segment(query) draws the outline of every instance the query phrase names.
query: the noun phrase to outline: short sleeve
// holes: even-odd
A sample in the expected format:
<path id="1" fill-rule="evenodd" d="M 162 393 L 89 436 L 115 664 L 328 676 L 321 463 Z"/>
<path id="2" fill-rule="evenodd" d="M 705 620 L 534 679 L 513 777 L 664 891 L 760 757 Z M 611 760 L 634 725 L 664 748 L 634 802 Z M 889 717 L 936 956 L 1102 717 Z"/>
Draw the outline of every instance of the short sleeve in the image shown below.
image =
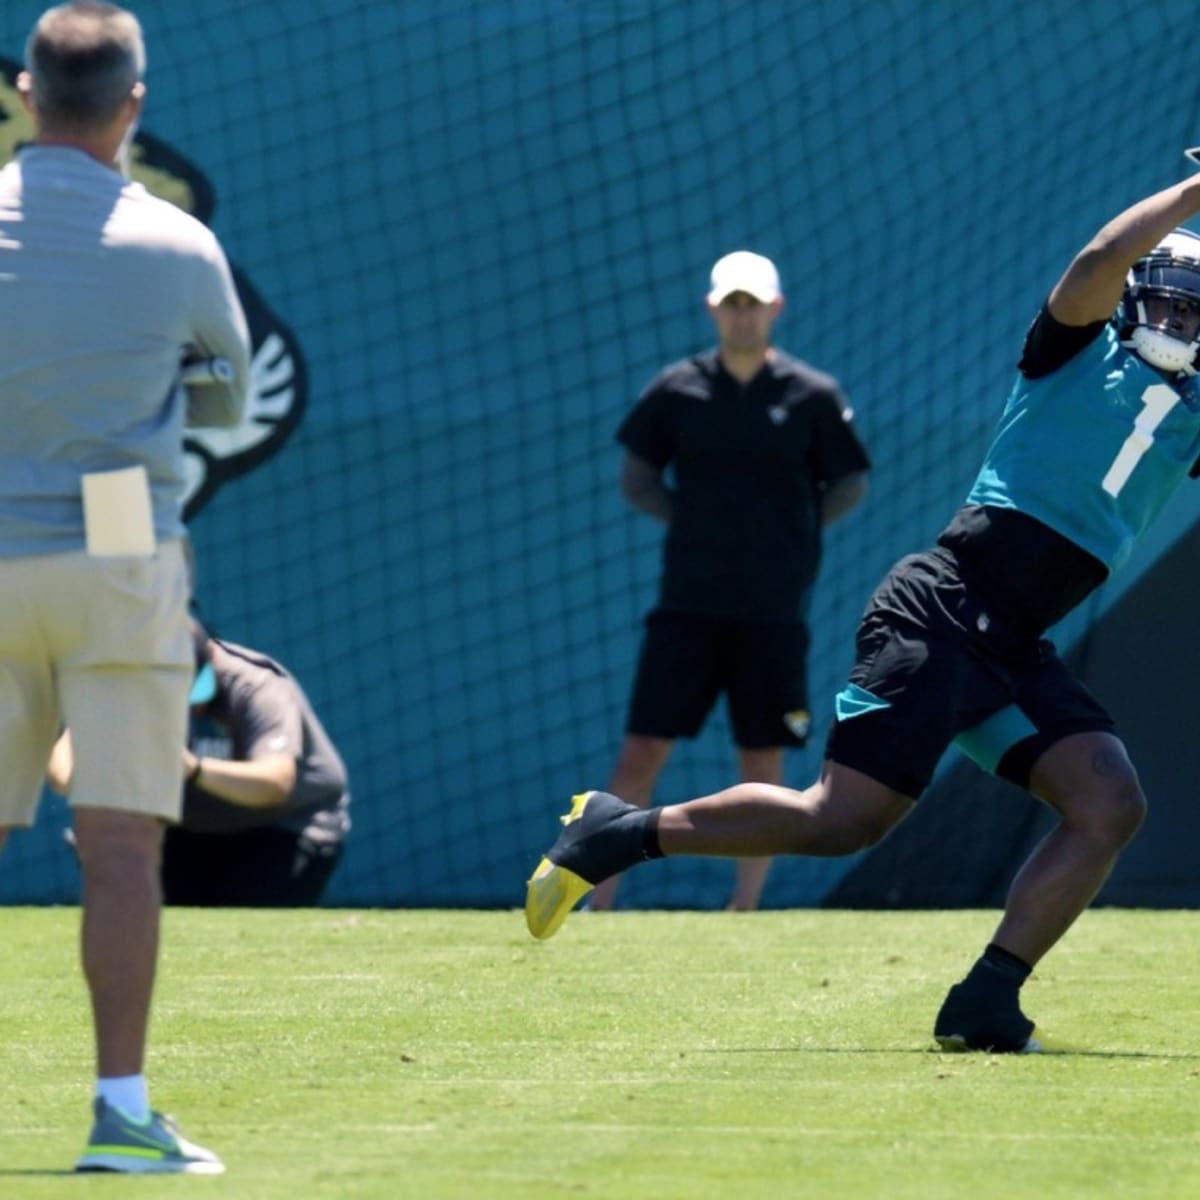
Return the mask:
<path id="1" fill-rule="evenodd" d="M 1059 369 L 1096 339 L 1109 322 L 1101 321 L 1082 326 L 1069 326 L 1061 323 L 1050 314 L 1047 303 L 1043 305 L 1028 330 L 1018 368 L 1026 378 L 1033 379 L 1047 376 Z"/>
<path id="2" fill-rule="evenodd" d="M 839 389 L 826 389 L 815 395 L 813 403 L 814 431 L 811 454 L 811 471 L 818 482 L 829 486 L 850 475 L 870 470 L 870 459 L 852 424 L 852 411 Z"/>
<path id="3" fill-rule="evenodd" d="M 299 758 L 303 752 L 303 717 L 300 705 L 293 696 L 290 682 L 284 677 L 265 672 L 255 680 L 241 679 L 232 690 L 230 698 L 230 718 L 235 727 L 235 737 L 246 760 L 251 760 L 272 754 L 287 753 Z"/>
<path id="4" fill-rule="evenodd" d="M 660 376 L 648 386 L 616 431 L 616 440 L 634 455 L 660 469 L 666 466 L 674 456 L 674 442 L 670 425 L 669 396 Z"/>

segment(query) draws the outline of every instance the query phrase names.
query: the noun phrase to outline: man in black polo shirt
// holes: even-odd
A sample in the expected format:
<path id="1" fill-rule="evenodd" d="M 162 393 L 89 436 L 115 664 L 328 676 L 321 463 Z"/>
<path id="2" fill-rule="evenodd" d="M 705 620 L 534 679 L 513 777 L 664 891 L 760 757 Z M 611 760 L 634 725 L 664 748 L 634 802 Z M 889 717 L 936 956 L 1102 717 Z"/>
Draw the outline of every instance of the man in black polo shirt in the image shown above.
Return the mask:
<path id="1" fill-rule="evenodd" d="M 849 511 L 865 494 L 869 460 L 850 423 L 850 413 L 836 380 L 771 346 L 771 329 L 784 304 L 777 271 L 769 258 L 739 250 L 720 259 L 713 268 L 707 305 L 718 333 L 718 347 L 667 367 L 651 382 L 616 433 L 625 450 L 620 487 L 630 504 L 667 525 L 658 605 L 649 613 L 631 698 L 626 735 L 608 790 L 645 808 L 676 739 L 697 736 L 720 693 L 726 694 L 742 780 L 782 783 L 784 748 L 804 746 L 809 728 L 806 670 L 808 602 L 819 566 L 823 528 Z M 730 909 L 756 909 L 771 860 L 740 859 Z M 589 903 L 594 911 L 612 907 L 616 878 L 596 886 Z"/>

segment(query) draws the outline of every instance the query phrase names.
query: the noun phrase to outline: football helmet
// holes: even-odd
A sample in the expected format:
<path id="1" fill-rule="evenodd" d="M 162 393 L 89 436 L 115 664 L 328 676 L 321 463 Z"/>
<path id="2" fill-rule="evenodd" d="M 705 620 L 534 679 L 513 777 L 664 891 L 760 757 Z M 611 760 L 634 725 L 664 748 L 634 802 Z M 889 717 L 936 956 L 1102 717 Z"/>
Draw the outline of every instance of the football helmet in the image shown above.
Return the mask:
<path id="1" fill-rule="evenodd" d="M 1178 227 L 1170 233 L 1148 254 L 1137 260 L 1129 270 L 1117 317 L 1121 343 L 1150 365 L 1165 372 L 1194 375 L 1200 372 L 1200 235 Z"/>

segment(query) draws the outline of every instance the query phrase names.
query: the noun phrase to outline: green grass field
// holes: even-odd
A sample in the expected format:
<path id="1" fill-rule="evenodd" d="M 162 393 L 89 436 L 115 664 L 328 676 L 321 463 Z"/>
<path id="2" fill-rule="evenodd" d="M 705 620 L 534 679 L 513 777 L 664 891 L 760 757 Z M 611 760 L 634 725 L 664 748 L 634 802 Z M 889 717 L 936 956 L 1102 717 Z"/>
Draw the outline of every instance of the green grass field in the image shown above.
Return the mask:
<path id="1" fill-rule="evenodd" d="M 92 1054 L 72 909 L 1 909 L 4 1119 L 0 1124 L 0 1198 L 199 1196 L 245 1200 L 480 1197 L 739 1198 L 794 1196 L 900 1200 L 1136 1197 L 1170 1200 L 1200 1195 L 1200 1033 L 1196 1027 L 1198 913 L 1090 912 L 1025 987 L 1025 1009 L 1072 1051 L 1035 1057 L 938 1054 L 928 1032 L 945 987 L 964 970 L 993 929 L 994 913 L 579 914 L 547 944 L 530 941 L 519 914 L 445 911 L 167 912 L 149 1072 L 155 1105 L 179 1115 L 185 1132 L 223 1155 L 229 1172 L 216 1180 L 69 1175 L 87 1131 Z"/>

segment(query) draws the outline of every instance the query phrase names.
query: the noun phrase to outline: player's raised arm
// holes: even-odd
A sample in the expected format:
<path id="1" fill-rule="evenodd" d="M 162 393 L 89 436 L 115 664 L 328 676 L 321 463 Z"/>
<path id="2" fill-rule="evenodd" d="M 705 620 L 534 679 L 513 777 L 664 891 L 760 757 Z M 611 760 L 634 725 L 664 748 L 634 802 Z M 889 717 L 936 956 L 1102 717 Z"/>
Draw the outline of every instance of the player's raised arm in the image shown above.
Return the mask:
<path id="1" fill-rule="evenodd" d="M 1174 228 L 1200 212 L 1200 174 L 1166 188 L 1136 203 L 1105 224 L 1077 254 L 1050 294 L 1049 311 L 1055 319 L 1064 325 L 1081 326 L 1105 320 L 1113 314 L 1121 298 L 1127 271 L 1137 259 L 1148 253 Z"/>

